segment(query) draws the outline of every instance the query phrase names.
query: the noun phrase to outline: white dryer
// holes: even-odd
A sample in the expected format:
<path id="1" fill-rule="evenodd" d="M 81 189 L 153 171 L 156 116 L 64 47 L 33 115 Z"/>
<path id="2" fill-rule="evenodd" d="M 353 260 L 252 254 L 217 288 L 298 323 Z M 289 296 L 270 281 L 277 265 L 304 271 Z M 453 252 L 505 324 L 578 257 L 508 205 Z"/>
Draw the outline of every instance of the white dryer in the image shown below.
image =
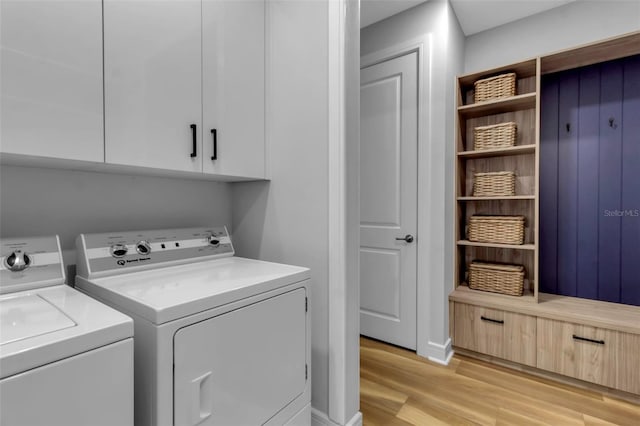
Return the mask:
<path id="1" fill-rule="evenodd" d="M 215 228 L 197 228 L 79 235 L 77 242 L 77 287 L 133 318 L 135 330 L 135 425 L 310 425 L 310 327 L 307 309 L 310 271 L 305 268 L 236 257 L 226 227 Z"/>
<path id="2" fill-rule="evenodd" d="M 121 313 L 83 294 L 64 284 L 64 270 L 58 237 L 3 239 L 0 242 L 0 424 L 10 426 L 40 426 L 133 425 L 133 321 Z"/>

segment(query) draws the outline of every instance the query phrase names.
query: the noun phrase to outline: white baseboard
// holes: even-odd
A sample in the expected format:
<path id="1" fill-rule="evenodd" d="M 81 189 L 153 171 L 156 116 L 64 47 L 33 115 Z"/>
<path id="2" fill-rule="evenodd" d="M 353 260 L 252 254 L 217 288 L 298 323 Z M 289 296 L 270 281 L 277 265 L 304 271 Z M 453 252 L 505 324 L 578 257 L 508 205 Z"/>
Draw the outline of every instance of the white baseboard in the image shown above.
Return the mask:
<path id="1" fill-rule="evenodd" d="M 433 342 L 428 342 L 427 354 L 427 358 L 431 361 L 435 362 L 442 365 L 448 365 L 454 353 L 452 349 L 450 337 L 444 344 L 440 344 Z"/>
<path id="2" fill-rule="evenodd" d="M 357 412 L 345 425 L 341 425 L 333 421 L 329 418 L 327 414 L 317 409 L 312 407 L 311 418 L 311 425 L 314 426 L 362 426 L 363 422 L 361 412 Z"/>

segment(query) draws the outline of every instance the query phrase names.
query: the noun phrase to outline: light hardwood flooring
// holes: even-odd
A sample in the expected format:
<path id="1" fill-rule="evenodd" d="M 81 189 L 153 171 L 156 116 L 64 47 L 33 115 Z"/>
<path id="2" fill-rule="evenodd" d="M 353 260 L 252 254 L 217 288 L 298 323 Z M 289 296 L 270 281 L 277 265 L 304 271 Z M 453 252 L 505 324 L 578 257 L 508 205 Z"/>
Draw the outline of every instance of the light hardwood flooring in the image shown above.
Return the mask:
<path id="1" fill-rule="evenodd" d="M 409 351 L 366 338 L 361 338 L 360 401 L 365 426 L 386 425 L 417 425 L 421 426 L 444 425 L 549 425 L 557 426 L 572 425 L 596 426 L 611 425 L 640 426 L 640 406 L 610 397 L 600 393 L 541 378 L 460 355 L 455 355 L 448 366 L 442 366 L 424 359 Z"/>

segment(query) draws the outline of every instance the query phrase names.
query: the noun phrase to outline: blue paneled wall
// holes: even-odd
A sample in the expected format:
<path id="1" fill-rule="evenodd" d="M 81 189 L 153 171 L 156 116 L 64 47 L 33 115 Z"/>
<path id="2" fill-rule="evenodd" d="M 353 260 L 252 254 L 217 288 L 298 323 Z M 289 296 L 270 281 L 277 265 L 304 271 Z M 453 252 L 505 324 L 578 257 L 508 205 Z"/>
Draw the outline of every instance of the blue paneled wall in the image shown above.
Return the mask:
<path id="1" fill-rule="evenodd" d="M 551 293 L 629 304 L 640 306 L 640 55 L 624 59 L 568 71 L 543 77 L 541 105 L 540 201 L 540 292 Z"/>

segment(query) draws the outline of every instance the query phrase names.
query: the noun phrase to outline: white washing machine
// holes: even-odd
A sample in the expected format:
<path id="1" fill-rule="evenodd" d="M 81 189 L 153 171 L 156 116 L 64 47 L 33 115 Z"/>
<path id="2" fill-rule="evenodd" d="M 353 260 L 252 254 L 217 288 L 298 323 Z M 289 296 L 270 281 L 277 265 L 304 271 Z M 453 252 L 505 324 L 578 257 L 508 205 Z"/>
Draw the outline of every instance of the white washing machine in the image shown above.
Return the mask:
<path id="1" fill-rule="evenodd" d="M 63 284 L 65 276 L 58 236 L 38 238 L 1 239 L 0 247 L 0 424 L 8 426 L 41 426 L 133 425 L 133 321 L 121 313 Z"/>
<path id="2" fill-rule="evenodd" d="M 305 268 L 236 257 L 226 227 L 214 228 L 197 228 L 79 235 L 77 242 L 77 268 L 76 287 L 133 318 L 135 331 L 135 425 L 310 425 L 310 329 L 307 302 L 310 271 Z"/>

